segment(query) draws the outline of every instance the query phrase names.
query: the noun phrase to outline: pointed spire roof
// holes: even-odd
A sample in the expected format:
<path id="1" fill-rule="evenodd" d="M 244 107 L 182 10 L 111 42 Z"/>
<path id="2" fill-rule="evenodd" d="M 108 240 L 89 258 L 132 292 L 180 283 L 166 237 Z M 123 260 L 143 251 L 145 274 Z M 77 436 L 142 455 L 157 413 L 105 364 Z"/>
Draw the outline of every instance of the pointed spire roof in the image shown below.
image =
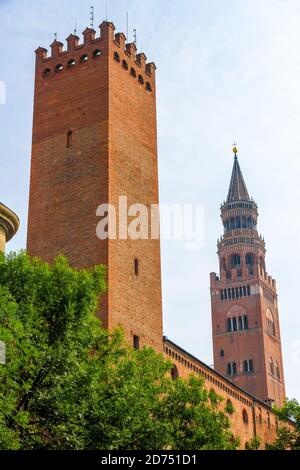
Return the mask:
<path id="1" fill-rule="evenodd" d="M 246 186 L 240 166 L 238 160 L 237 153 L 237 149 L 235 146 L 233 150 L 235 154 L 234 163 L 231 178 L 229 189 L 227 197 L 226 203 L 237 201 L 249 201 L 251 200 Z"/>

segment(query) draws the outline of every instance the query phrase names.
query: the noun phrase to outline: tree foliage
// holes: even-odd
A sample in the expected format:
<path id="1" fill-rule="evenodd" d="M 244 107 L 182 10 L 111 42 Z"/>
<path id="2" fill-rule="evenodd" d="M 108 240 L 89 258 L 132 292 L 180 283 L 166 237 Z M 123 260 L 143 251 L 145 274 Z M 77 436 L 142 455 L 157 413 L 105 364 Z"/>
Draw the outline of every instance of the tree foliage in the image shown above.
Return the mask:
<path id="1" fill-rule="evenodd" d="M 293 450 L 300 450 L 300 405 L 296 399 L 286 400 L 282 408 L 273 408 L 279 420 L 279 424 L 277 432 L 277 439 L 272 445 L 268 445 L 267 448 L 270 450 L 282 450 L 286 449 Z"/>
<path id="2" fill-rule="evenodd" d="M 69 266 L 65 258 L 59 257 L 52 266 L 22 254 L 6 256 L 0 254 L 0 340 L 6 344 L 6 365 L 0 365 L 0 449 L 203 449 L 235 449 L 239 442 L 232 437 L 228 416 L 219 409 L 219 396 L 207 392 L 201 379 L 192 375 L 188 381 L 170 379 L 171 364 L 149 347 L 136 352 L 125 344 L 121 331 L 108 332 L 102 328 L 96 314 L 99 296 L 105 291 L 105 269 L 100 266 L 93 269 L 76 271 Z"/>

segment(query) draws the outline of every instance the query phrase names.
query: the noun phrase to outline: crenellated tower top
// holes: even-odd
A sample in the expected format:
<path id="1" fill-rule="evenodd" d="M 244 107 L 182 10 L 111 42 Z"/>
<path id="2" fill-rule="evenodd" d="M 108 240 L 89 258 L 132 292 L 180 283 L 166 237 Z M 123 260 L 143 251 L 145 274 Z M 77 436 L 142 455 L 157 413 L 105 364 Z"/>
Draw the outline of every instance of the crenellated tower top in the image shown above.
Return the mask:
<path id="1" fill-rule="evenodd" d="M 125 34 L 121 32 L 115 34 L 115 27 L 113 23 L 108 21 L 103 21 L 100 26 L 100 34 L 98 37 L 94 28 L 88 27 L 83 31 L 83 42 L 80 42 L 80 37 L 75 34 L 70 34 L 66 40 L 68 49 L 64 49 L 64 43 L 57 40 L 57 37 L 50 46 L 52 55 L 48 56 L 48 50 L 40 46 L 36 51 L 37 74 L 42 74 L 43 78 L 48 78 L 56 73 L 61 72 L 66 68 L 70 68 L 77 64 L 102 55 L 107 55 L 108 44 L 114 44 L 121 53 L 126 55 L 126 65 L 124 59 L 122 64 L 130 70 L 133 68 L 132 74 L 135 74 L 140 83 L 145 83 L 148 91 L 151 91 L 151 79 L 154 80 L 156 67 L 153 62 L 147 62 L 147 57 L 143 52 L 137 53 L 136 43 L 127 43 Z M 120 60 L 117 50 L 114 55 L 115 60 Z"/>

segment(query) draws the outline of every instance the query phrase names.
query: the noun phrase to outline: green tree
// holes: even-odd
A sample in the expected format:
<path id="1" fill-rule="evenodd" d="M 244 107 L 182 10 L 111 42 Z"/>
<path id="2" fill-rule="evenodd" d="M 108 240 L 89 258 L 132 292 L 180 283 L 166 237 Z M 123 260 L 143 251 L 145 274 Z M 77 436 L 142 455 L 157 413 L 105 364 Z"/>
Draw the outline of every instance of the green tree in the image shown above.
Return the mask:
<path id="1" fill-rule="evenodd" d="M 202 379 L 191 377 L 187 382 L 180 379 L 173 381 L 170 377 L 171 364 L 149 347 L 136 352 L 124 343 L 122 332 L 118 330 L 110 333 L 102 328 L 96 314 L 99 296 L 105 291 L 105 269 L 101 266 L 94 269 L 77 271 L 69 267 L 67 261 L 61 257 L 51 266 L 22 254 L 6 256 L 0 254 L 0 340 L 6 344 L 6 365 L 0 365 L 0 449 L 220 449 L 234 449 L 238 444 L 231 434 L 228 417 L 218 407 L 220 399 L 215 393 L 205 391 Z"/>
<path id="2" fill-rule="evenodd" d="M 270 450 L 282 450 L 286 449 L 295 450 L 300 450 L 300 405 L 297 400 L 294 399 L 290 400 L 286 400 L 282 408 L 273 408 L 279 420 L 279 424 L 277 432 L 277 439 L 272 445 L 268 445 L 267 448 Z"/>

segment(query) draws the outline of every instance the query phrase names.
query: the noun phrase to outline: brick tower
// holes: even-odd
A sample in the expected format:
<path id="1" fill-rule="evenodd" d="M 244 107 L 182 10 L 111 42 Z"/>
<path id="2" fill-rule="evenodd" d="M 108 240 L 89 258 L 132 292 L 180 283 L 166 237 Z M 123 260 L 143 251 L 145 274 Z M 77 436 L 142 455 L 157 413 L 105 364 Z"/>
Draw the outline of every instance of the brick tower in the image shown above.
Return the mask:
<path id="1" fill-rule="evenodd" d="M 265 264 L 265 243 L 257 231 L 257 221 L 258 215 L 256 203 L 249 196 L 239 164 L 237 156 L 237 150 L 234 146 L 234 163 L 227 200 L 221 207 L 221 216 L 224 228 L 224 235 L 218 242 L 218 252 L 220 267 L 220 278 L 215 273 L 211 273 L 211 295 L 214 366 L 217 371 L 227 376 L 238 385 L 262 400 L 271 403 L 281 404 L 285 398 L 284 378 L 276 288 L 275 280 L 267 274 Z"/>
<path id="2" fill-rule="evenodd" d="M 127 196 L 129 205 L 139 203 L 150 208 L 150 204 L 158 204 L 157 146 L 155 64 L 146 62 L 147 58 L 144 53 L 137 54 L 135 43 L 127 43 L 123 33 L 114 34 L 114 24 L 106 21 L 101 24 L 99 38 L 93 29 L 87 28 L 83 33 L 84 41 L 80 45 L 78 36 L 71 34 L 67 39 L 67 50 L 63 51 L 63 44 L 55 40 L 51 46 L 52 52 L 49 58 L 46 49 L 38 48 L 36 54 L 35 92 L 28 233 L 28 252 L 51 263 L 58 254 L 65 254 L 75 268 L 89 267 L 102 263 L 108 267 L 108 292 L 102 303 L 99 314 L 105 327 L 112 328 L 120 325 L 124 327 L 127 340 L 136 347 L 147 343 L 157 350 L 162 351 L 162 321 L 160 243 L 159 239 L 115 239 L 99 239 L 96 235 L 96 227 L 100 219 L 95 215 L 99 204 L 110 204 L 116 209 L 118 217 L 119 196 Z"/>

